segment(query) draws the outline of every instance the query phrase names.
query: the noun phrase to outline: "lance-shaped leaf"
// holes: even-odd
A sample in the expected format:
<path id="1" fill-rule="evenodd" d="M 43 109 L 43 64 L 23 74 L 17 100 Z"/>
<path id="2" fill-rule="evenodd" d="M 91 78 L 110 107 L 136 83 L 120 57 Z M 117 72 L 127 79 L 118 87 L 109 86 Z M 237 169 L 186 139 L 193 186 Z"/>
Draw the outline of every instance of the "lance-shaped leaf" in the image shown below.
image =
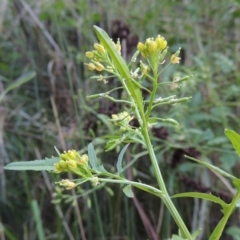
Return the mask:
<path id="1" fill-rule="evenodd" d="M 221 199 L 220 198 L 215 196 L 211 194 L 195 192 L 185 192 L 187 193 L 182 193 L 174 195 L 171 198 L 189 197 L 198 198 L 210 201 L 221 205 L 222 207 L 227 206 L 227 203 L 226 203 Z"/>
<path id="2" fill-rule="evenodd" d="M 233 130 L 225 129 L 225 135 L 228 137 L 236 151 L 239 156 L 240 156 L 240 135 L 234 131 Z"/>
<path id="3" fill-rule="evenodd" d="M 123 191 L 127 197 L 132 198 L 134 197 L 134 195 L 131 188 L 131 185 L 128 185 L 124 187 L 123 190 Z"/>
<path id="4" fill-rule="evenodd" d="M 213 171 L 218 173 L 225 177 L 232 179 L 232 180 L 237 179 L 237 178 L 230 174 L 217 167 L 213 166 L 213 165 L 203 161 L 201 161 L 195 158 L 191 157 L 185 155 L 185 157 L 202 165 L 208 168 Z"/>
<path id="5" fill-rule="evenodd" d="M 56 170 L 55 166 L 53 165 L 56 163 L 60 160 L 58 157 L 53 157 L 51 158 L 46 158 L 43 160 L 24 161 L 20 162 L 14 162 L 10 163 L 3 168 L 6 170 L 17 170 L 22 171 L 26 170 L 43 171 L 43 170 L 52 171 Z"/>
<path id="6" fill-rule="evenodd" d="M 91 142 L 88 146 L 88 155 L 91 166 L 94 171 L 98 173 L 105 172 L 107 171 L 104 168 L 99 162 L 96 156 L 96 155 L 93 144 Z"/>
<path id="7" fill-rule="evenodd" d="M 126 82 L 126 84 L 131 94 L 141 113 L 142 114 L 144 114 L 144 110 L 141 92 L 140 90 L 141 86 L 138 82 L 131 77 L 128 67 L 126 63 L 117 50 L 112 40 L 111 40 L 106 32 L 100 28 L 94 25 L 94 29 L 98 38 L 101 43 L 105 48 L 112 59 L 120 74 Z"/>
<path id="8" fill-rule="evenodd" d="M 117 166 L 117 171 L 119 176 L 122 175 L 122 170 L 123 172 L 122 165 L 123 156 L 127 149 L 129 145 L 128 143 L 121 151 L 118 157 Z"/>

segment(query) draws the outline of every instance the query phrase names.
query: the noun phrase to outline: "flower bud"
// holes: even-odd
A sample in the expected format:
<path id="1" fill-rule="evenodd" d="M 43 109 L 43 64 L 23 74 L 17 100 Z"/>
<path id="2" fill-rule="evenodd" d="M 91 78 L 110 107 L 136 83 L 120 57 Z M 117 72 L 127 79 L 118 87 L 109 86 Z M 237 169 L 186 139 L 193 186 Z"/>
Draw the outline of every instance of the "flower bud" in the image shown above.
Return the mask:
<path id="1" fill-rule="evenodd" d="M 63 179 L 60 183 L 61 186 L 66 187 L 67 190 L 69 190 L 77 186 L 76 185 L 76 184 L 68 179 Z"/>
<path id="2" fill-rule="evenodd" d="M 80 158 L 84 165 L 85 163 L 85 166 L 88 162 L 88 155 L 85 154 L 80 157 L 82 158 Z"/>
<path id="3" fill-rule="evenodd" d="M 88 163 L 88 155 L 85 154 L 81 156 L 77 159 L 77 163 L 80 165 L 87 165 Z"/>
<path id="4" fill-rule="evenodd" d="M 137 46 L 137 49 L 142 53 L 146 50 L 146 46 L 141 42 L 139 42 Z"/>
<path id="5" fill-rule="evenodd" d="M 126 127 L 122 126 L 121 125 L 120 130 L 121 132 L 125 132 L 127 129 Z"/>
<path id="6" fill-rule="evenodd" d="M 113 120 L 118 120 L 118 115 L 117 114 L 113 114 L 111 115 Z"/>
<path id="7" fill-rule="evenodd" d="M 97 52 L 101 54 L 101 53 L 105 53 L 105 49 L 104 48 L 101 44 L 97 43 L 96 44 L 95 42 L 94 47 L 97 51 Z"/>
<path id="8" fill-rule="evenodd" d="M 101 71 L 104 70 L 104 66 L 100 63 L 96 63 L 96 69 L 97 71 Z"/>
<path id="9" fill-rule="evenodd" d="M 62 172 L 64 169 L 60 166 L 59 162 L 54 164 L 56 169 L 58 172 Z"/>
<path id="10" fill-rule="evenodd" d="M 140 68 L 143 74 L 143 75 L 147 74 L 148 70 L 148 66 L 141 61 L 140 64 Z"/>
<path id="11" fill-rule="evenodd" d="M 68 160 L 68 156 L 65 150 L 64 153 L 60 154 L 60 155 L 61 160 L 65 160 L 64 161 Z"/>
<path id="12" fill-rule="evenodd" d="M 91 59 L 92 58 L 94 57 L 94 53 L 89 51 L 85 53 L 86 57 Z"/>
<path id="13" fill-rule="evenodd" d="M 69 181 L 69 183 L 67 187 L 65 188 L 68 190 L 72 189 L 77 186 L 74 182 Z"/>
<path id="14" fill-rule="evenodd" d="M 119 53 L 121 53 L 121 47 L 120 40 L 118 39 L 116 44 L 115 45 L 116 48 Z"/>
<path id="15" fill-rule="evenodd" d="M 148 58 L 149 54 L 147 50 L 145 52 L 141 52 L 142 57 L 147 58 Z"/>
<path id="16" fill-rule="evenodd" d="M 69 169 L 76 169 L 77 167 L 77 162 L 74 160 L 69 160 L 68 162 L 67 160 L 67 165 Z"/>
<path id="17" fill-rule="evenodd" d="M 172 55 L 170 60 L 172 64 L 176 64 L 180 63 L 180 59 L 182 58 L 177 57 L 176 54 L 174 54 Z"/>
<path id="18" fill-rule="evenodd" d="M 151 39 L 150 38 L 146 40 L 146 44 L 147 50 L 148 50 L 150 54 L 156 52 L 157 48 L 157 43 Z"/>
<path id="19" fill-rule="evenodd" d="M 162 52 L 159 59 L 159 62 L 162 63 L 167 53 L 168 49 L 169 48 L 165 48 Z"/>
<path id="20" fill-rule="evenodd" d="M 87 63 L 88 69 L 92 71 L 96 69 L 96 67 L 93 63 L 89 63 L 88 65 Z"/>
<path id="21" fill-rule="evenodd" d="M 167 45 L 167 41 L 161 36 L 159 34 L 155 40 L 156 43 L 158 48 L 161 50 L 165 49 Z"/>
<path id="22" fill-rule="evenodd" d="M 69 150 L 67 153 L 69 157 L 69 159 L 74 160 L 75 160 L 78 154 L 76 150 Z"/>
<path id="23" fill-rule="evenodd" d="M 59 164 L 59 167 L 63 170 L 65 170 L 67 167 L 68 166 L 66 161 L 62 160 L 60 160 L 58 164 Z"/>
<path id="24" fill-rule="evenodd" d="M 93 186 L 97 186 L 99 183 L 98 177 L 92 177 L 91 180 Z"/>

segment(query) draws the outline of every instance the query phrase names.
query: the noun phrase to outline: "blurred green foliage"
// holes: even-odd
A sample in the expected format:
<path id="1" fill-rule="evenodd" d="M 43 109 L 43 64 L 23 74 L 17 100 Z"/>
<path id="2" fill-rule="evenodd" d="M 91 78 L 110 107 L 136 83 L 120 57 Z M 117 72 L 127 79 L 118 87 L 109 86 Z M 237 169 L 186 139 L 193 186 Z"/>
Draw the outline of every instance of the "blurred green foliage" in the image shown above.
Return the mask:
<path id="1" fill-rule="evenodd" d="M 177 128 L 162 124 L 153 128 L 154 146 L 169 189 L 171 194 L 194 190 L 218 194 L 222 198 L 231 199 L 231 190 L 225 180 L 202 168 L 198 168 L 183 157 L 185 154 L 209 161 L 238 176 L 240 166 L 238 158 L 224 134 L 225 127 L 239 131 L 240 117 L 240 70 L 240 2 L 235 0 L 191 1 L 164 0 L 158 1 L 128 0 L 130 1 L 42 0 L 38 1 L 12 0 L 2 2 L 0 45 L 0 91 L 2 92 L 17 78 L 30 71 L 35 71 L 36 75 L 32 80 L 8 93 L 1 102 L 0 111 L 0 167 L 11 161 L 27 160 L 56 155 L 53 145 L 60 149 L 79 149 L 82 153 L 86 152 L 86 146 L 93 138 L 98 154 L 111 171 L 117 161 L 116 152 L 104 152 L 104 137 L 112 128 L 106 117 L 121 110 L 121 106 L 113 104 L 103 99 L 86 101 L 86 95 L 103 92 L 110 88 L 90 77 L 90 72 L 85 69 L 85 51 L 89 50 L 96 40 L 92 26 L 98 25 L 107 31 L 113 39 L 120 38 L 123 44 L 124 57 L 130 59 L 138 41 L 161 34 L 168 40 L 172 53 L 182 46 L 181 64 L 178 68 L 169 69 L 160 81 L 170 81 L 175 77 L 193 74 L 191 80 L 182 84 L 180 88 L 161 87 L 158 94 L 164 97 L 168 95 L 192 96 L 192 100 L 187 104 L 178 104 L 171 108 L 167 107 L 156 109 L 156 115 L 177 119 L 181 126 Z M 132 201 L 124 197 L 119 186 L 115 186 L 113 191 L 105 184 L 98 185 L 96 192 L 88 185 L 69 193 L 54 188 L 54 182 L 59 180 L 57 176 L 51 176 L 46 173 L 38 174 L 31 172 L 26 173 L 0 172 L 0 214 L 6 238 L 13 239 L 50 239 L 159 239 L 152 237 L 166 238 L 176 232 L 176 227 L 158 199 L 135 192 L 136 200 Z M 193 231 L 200 227 L 203 229 L 201 239 L 206 239 L 209 233 L 221 216 L 217 208 L 200 200 L 178 199 L 176 203 L 189 227 Z M 154 183 L 152 169 L 145 160 L 145 150 L 136 145 L 129 148 L 125 164 L 134 166 L 132 172 L 127 170 L 125 174 L 130 178 L 139 179 L 144 182 Z M 229 223 L 229 228 L 223 239 L 237 239 L 232 232 L 239 232 L 239 212 L 236 212 Z M 41 224 L 31 208 L 35 200 L 39 203 L 34 205 L 41 214 Z M 118 86 L 116 79 L 111 79 L 108 84 Z M 147 229 L 153 229 L 156 234 L 152 236 Z"/>

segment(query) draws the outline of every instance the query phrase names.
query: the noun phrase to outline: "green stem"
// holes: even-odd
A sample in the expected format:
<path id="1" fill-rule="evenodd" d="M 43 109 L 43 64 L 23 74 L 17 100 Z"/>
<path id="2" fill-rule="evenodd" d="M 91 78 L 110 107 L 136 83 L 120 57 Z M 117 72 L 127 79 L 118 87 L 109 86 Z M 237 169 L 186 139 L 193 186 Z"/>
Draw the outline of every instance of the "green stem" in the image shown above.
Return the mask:
<path id="1" fill-rule="evenodd" d="M 181 230 L 184 235 L 184 237 L 188 239 L 188 240 L 192 240 L 192 237 L 186 226 L 177 210 L 174 205 L 168 193 L 163 179 L 162 176 L 157 160 L 152 146 L 148 132 L 147 126 L 142 126 L 142 133 L 144 137 L 145 141 L 150 157 L 152 163 L 155 171 L 155 173 L 159 187 L 162 192 L 161 198 L 162 198 L 166 206 L 174 219 L 180 230 Z"/>
<path id="2" fill-rule="evenodd" d="M 125 179 L 119 179 L 121 180 L 115 179 L 99 178 L 97 179 L 101 182 L 103 182 L 120 183 L 129 185 L 133 185 L 135 187 L 150 193 L 155 195 L 159 197 L 161 197 L 162 192 L 158 189 L 146 184 L 136 182 L 127 180 Z M 114 177 L 116 177 L 115 175 Z"/>
<path id="3" fill-rule="evenodd" d="M 159 78 L 158 71 L 158 66 L 157 61 L 157 57 L 156 55 L 154 60 L 154 55 L 152 61 L 153 65 L 153 69 L 152 67 L 153 73 L 153 87 L 150 98 L 149 104 L 147 110 L 146 116 L 145 118 L 147 122 L 152 110 L 152 106 L 154 102 L 155 97 L 158 86 L 158 76 Z"/>
<path id="4" fill-rule="evenodd" d="M 155 97 L 158 85 L 156 81 L 153 83 L 153 88 L 150 98 L 149 104 L 147 110 L 146 119 L 147 121 L 151 113 L 153 104 Z"/>
<path id="5" fill-rule="evenodd" d="M 225 209 L 223 218 L 220 221 L 214 230 L 209 239 L 212 240 L 216 240 L 220 239 L 221 236 L 227 222 L 229 218 L 233 212 L 235 207 L 236 207 L 237 201 L 239 200 L 240 196 L 240 191 L 238 191 L 232 200 L 231 204 L 228 205 L 230 206 L 226 209 Z"/>

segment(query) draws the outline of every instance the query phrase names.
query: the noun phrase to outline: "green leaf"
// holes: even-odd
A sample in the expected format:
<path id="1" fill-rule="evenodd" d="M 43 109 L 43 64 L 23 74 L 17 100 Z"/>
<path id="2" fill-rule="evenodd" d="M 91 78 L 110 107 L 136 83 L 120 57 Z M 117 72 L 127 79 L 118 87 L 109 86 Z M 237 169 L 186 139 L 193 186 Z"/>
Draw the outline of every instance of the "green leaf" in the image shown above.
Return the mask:
<path id="1" fill-rule="evenodd" d="M 240 179 L 239 178 L 235 178 L 234 180 L 233 178 L 233 184 L 238 190 L 239 192 L 240 190 Z"/>
<path id="2" fill-rule="evenodd" d="M 226 232 L 227 234 L 231 236 L 234 240 L 240 240 L 240 228 L 236 226 L 232 226 L 228 228 Z"/>
<path id="3" fill-rule="evenodd" d="M 165 119 L 161 118 L 156 118 L 159 122 L 168 123 L 175 125 L 179 125 L 179 124 L 176 120 L 169 118 Z"/>
<path id="4" fill-rule="evenodd" d="M 22 76 L 17 79 L 6 88 L 5 91 L 3 91 L 0 95 L 0 102 L 1 102 L 4 96 L 10 91 L 16 88 L 32 79 L 32 78 L 36 76 L 36 72 L 32 71 L 27 73 L 26 73 L 22 75 Z"/>
<path id="5" fill-rule="evenodd" d="M 93 144 L 91 143 L 89 144 L 88 145 L 88 153 L 89 159 L 92 169 L 98 173 L 106 172 L 106 170 L 104 168 L 99 162 L 96 156 L 96 155 Z"/>
<path id="6" fill-rule="evenodd" d="M 238 155 L 239 157 L 240 155 L 240 135 L 234 131 L 233 130 L 225 129 L 225 135 L 228 137 L 236 151 Z"/>
<path id="7" fill-rule="evenodd" d="M 23 171 L 28 170 L 41 171 L 45 170 L 49 171 L 53 171 L 56 170 L 54 164 L 58 162 L 60 159 L 57 157 L 53 157 L 51 158 L 46 158 L 43 160 L 24 161 L 20 162 L 14 162 L 10 163 L 3 168 L 6 170 L 16 170 Z"/>
<path id="8" fill-rule="evenodd" d="M 195 192 L 185 192 L 187 193 L 182 193 L 171 196 L 171 198 L 189 197 L 198 198 L 210 201 L 216 203 L 217 203 L 224 207 L 225 206 L 227 206 L 227 203 L 226 203 L 218 197 L 215 196 L 211 194 Z"/>
<path id="9" fill-rule="evenodd" d="M 171 240 L 185 240 L 185 239 L 179 236 L 174 234 L 173 236 L 172 234 Z"/>
<path id="10" fill-rule="evenodd" d="M 129 145 L 128 143 L 121 151 L 118 157 L 117 166 L 117 171 L 119 176 L 120 176 L 123 170 L 122 168 L 122 164 L 123 156 L 127 149 Z"/>
<path id="11" fill-rule="evenodd" d="M 213 171 L 218 173 L 225 177 L 232 179 L 237 179 L 237 178 L 230 174 L 217 167 L 213 166 L 213 165 L 203 161 L 201 161 L 195 158 L 191 157 L 185 155 L 185 157 L 202 165 L 208 168 Z"/>
<path id="12" fill-rule="evenodd" d="M 141 90 L 140 92 L 141 85 L 135 80 L 131 77 L 128 67 L 126 63 L 117 50 L 112 40 L 111 40 L 106 32 L 100 28 L 94 25 L 94 29 L 98 38 L 101 43 L 106 49 L 108 53 L 112 59 L 117 69 L 120 74 L 124 79 L 121 79 L 126 81 L 126 84 L 142 115 L 143 113 L 144 115 L 143 98 L 142 100 Z"/>
<path id="13" fill-rule="evenodd" d="M 127 197 L 132 198 L 134 197 L 134 195 L 131 189 L 131 185 L 128 185 L 124 187 L 123 190 L 123 191 Z"/>

